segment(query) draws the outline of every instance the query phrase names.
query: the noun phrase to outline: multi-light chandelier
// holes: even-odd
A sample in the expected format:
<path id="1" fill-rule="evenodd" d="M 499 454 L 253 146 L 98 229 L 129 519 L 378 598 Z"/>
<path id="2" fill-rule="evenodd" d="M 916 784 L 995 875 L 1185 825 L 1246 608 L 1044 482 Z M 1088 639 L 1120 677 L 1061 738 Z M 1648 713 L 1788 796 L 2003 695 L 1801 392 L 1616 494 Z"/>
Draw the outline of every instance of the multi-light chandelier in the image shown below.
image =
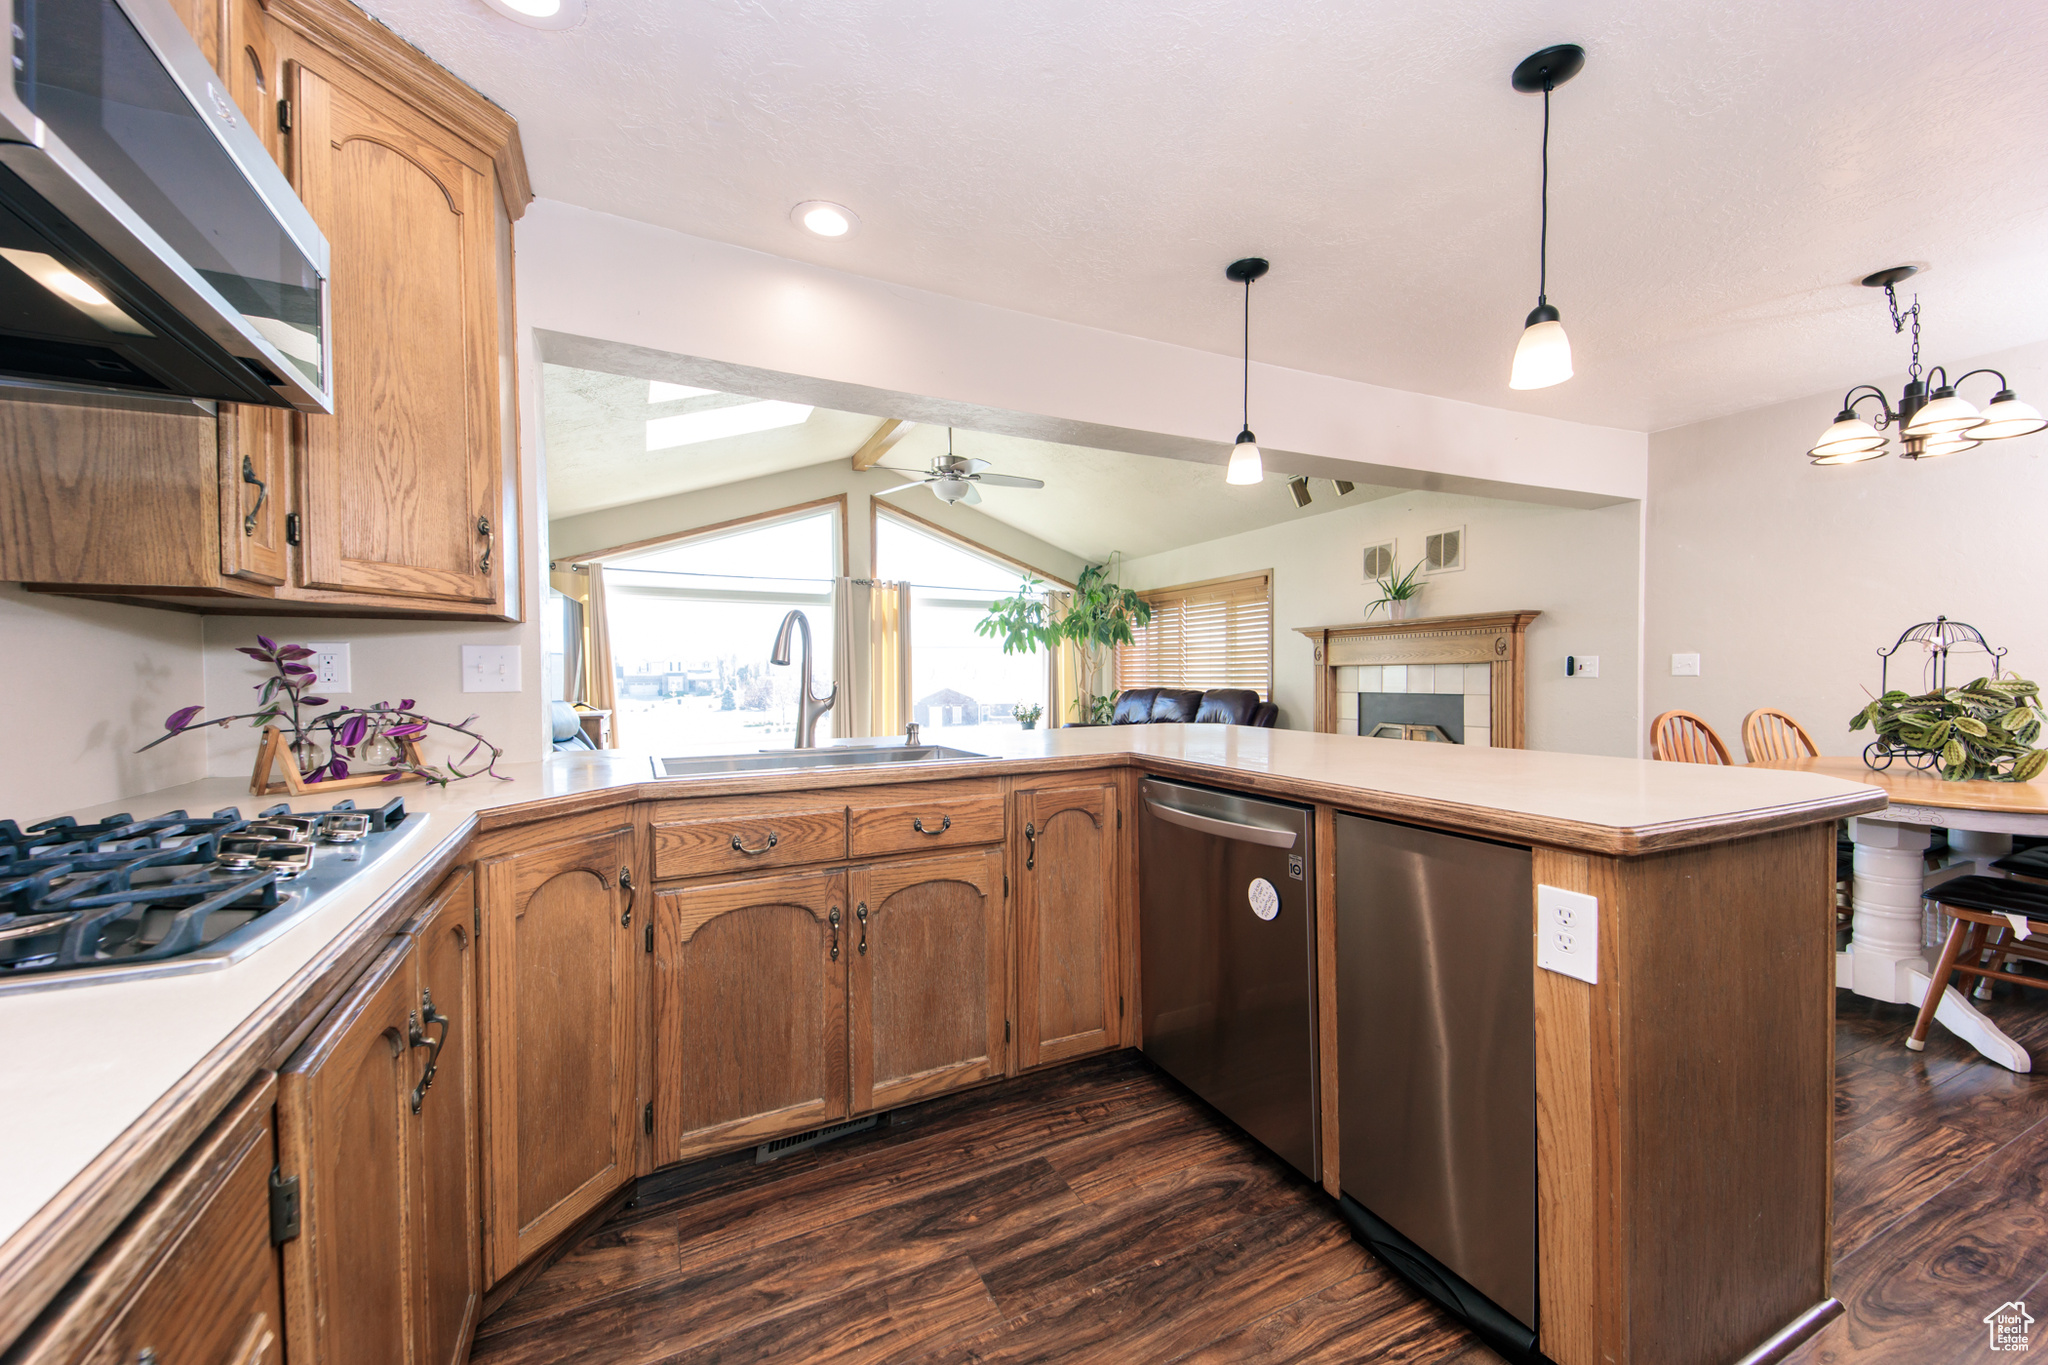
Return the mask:
<path id="1" fill-rule="evenodd" d="M 1928 459 L 1967 450 L 1987 441 L 2028 435 L 2048 428 L 2048 418 L 2018 399 L 2001 372 L 1986 367 L 1972 370 L 1951 381 L 1943 367 L 1937 365 L 1923 375 L 1920 359 L 1920 306 L 1917 298 L 1902 312 L 1897 302 L 1895 286 L 1918 271 L 1916 266 L 1901 265 L 1866 276 L 1862 285 L 1885 290 L 1895 335 L 1911 324 L 1911 356 L 1906 384 L 1895 407 L 1877 385 L 1859 385 L 1848 390 L 1840 413 L 1807 454 L 1815 465 L 1839 465 L 1874 459 L 1884 454 L 1890 439 L 1883 432 L 1896 425 L 1902 438 L 1901 459 Z M 1981 413 L 1955 391 L 1966 381 L 1977 375 L 1992 375 L 1999 384 L 1991 402 Z M 1857 407 L 1874 398 L 1880 409 L 1874 422 L 1861 418 Z"/>

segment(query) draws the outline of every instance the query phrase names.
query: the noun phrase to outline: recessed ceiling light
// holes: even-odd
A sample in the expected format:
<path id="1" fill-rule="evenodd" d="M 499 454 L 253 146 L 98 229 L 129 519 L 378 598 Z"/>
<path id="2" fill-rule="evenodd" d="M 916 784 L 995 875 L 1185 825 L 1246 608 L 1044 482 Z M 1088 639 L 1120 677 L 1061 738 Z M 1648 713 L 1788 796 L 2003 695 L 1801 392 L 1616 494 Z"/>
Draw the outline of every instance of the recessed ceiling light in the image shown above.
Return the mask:
<path id="1" fill-rule="evenodd" d="M 843 238 L 853 235 L 858 231 L 860 220 L 849 208 L 828 201 L 812 200 L 797 204 L 791 211 L 791 221 L 816 235 L 829 238 Z"/>
<path id="2" fill-rule="evenodd" d="M 646 422 L 646 445 L 652 451 L 797 425 L 806 421 L 813 410 L 811 406 L 772 400 L 766 400 L 650 419 Z"/>
<path id="3" fill-rule="evenodd" d="M 584 0 L 483 0 L 487 6 L 501 15 L 524 25 L 546 29 L 567 29 L 580 23 L 584 16 Z"/>

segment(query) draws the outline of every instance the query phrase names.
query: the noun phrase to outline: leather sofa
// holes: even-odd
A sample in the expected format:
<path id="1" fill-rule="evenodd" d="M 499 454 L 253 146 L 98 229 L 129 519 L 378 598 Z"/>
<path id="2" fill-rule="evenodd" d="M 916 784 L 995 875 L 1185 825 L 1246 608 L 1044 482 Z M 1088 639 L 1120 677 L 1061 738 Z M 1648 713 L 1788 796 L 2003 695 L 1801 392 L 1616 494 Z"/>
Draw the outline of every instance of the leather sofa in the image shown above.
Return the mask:
<path id="1" fill-rule="evenodd" d="M 1271 729 L 1277 722 L 1277 705 L 1260 701 L 1256 692 L 1242 689 L 1210 689 L 1206 691 L 1166 688 L 1129 689 L 1119 695 L 1110 724 L 1124 724 L 1184 722 L 1248 725 Z"/>

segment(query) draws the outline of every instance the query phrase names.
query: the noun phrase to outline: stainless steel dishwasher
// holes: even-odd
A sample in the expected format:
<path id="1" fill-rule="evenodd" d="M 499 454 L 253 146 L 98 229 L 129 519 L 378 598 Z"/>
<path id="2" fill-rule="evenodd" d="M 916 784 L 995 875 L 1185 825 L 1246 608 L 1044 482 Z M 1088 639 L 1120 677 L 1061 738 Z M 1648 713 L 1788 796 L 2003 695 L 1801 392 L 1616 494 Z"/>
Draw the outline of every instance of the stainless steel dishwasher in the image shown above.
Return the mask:
<path id="1" fill-rule="evenodd" d="M 1335 821 L 1340 1208 L 1360 1240 L 1514 1362 L 1534 1359 L 1537 1315 L 1533 860 L 1528 849 L 1339 813 Z"/>
<path id="2" fill-rule="evenodd" d="M 1143 1050 L 1152 1060 L 1309 1178 L 1319 1179 L 1312 833 L 1310 809 L 1148 777 L 1141 786 L 1140 871 Z"/>

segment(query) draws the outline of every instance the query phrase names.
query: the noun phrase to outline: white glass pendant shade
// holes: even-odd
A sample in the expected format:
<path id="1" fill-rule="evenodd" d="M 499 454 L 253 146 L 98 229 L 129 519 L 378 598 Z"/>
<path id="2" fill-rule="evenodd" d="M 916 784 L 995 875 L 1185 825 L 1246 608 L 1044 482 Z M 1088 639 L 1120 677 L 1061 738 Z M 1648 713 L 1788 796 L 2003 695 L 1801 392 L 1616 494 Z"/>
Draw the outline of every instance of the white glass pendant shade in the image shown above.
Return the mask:
<path id="1" fill-rule="evenodd" d="M 1943 387 L 1936 390 L 1934 395 L 1913 417 L 1903 429 L 1906 437 L 1930 437 L 1964 431 L 1981 425 L 1986 419 L 1969 402 L 1954 395 L 1952 388 Z"/>
<path id="2" fill-rule="evenodd" d="M 1951 433 L 1928 438 L 1923 443 L 1917 455 L 1917 459 L 1931 459 L 1972 449 L 1982 443 L 1971 433 Z"/>
<path id="3" fill-rule="evenodd" d="M 972 491 L 972 485 L 968 480 L 951 478 L 942 478 L 934 481 L 931 485 L 936 496 L 945 503 L 951 504 L 961 501 Z"/>
<path id="4" fill-rule="evenodd" d="M 1554 308 L 1542 306 L 1532 312 L 1517 346 L 1512 365 L 1510 387 L 1516 390 L 1529 390 L 1550 387 L 1570 379 L 1574 374 L 1569 341 Z"/>
<path id="5" fill-rule="evenodd" d="M 2011 390 L 2001 390 L 1983 413 L 1983 424 L 1968 431 L 1970 436 L 1978 440 L 1994 440 L 2028 435 L 2048 427 L 2048 419 L 2032 406 L 2017 399 Z"/>
<path id="6" fill-rule="evenodd" d="M 1852 411 L 1844 410 L 1809 451 L 1809 456 L 1815 464 L 1837 464 L 1850 463 L 1881 456 L 1888 439 L 1868 423 L 1858 418 Z"/>
<path id="7" fill-rule="evenodd" d="M 1240 434 L 1230 456 L 1225 482 L 1235 485 L 1247 485 L 1260 483 L 1263 479 L 1263 468 L 1261 452 L 1250 432 L 1246 430 Z"/>

